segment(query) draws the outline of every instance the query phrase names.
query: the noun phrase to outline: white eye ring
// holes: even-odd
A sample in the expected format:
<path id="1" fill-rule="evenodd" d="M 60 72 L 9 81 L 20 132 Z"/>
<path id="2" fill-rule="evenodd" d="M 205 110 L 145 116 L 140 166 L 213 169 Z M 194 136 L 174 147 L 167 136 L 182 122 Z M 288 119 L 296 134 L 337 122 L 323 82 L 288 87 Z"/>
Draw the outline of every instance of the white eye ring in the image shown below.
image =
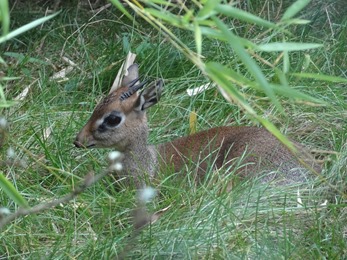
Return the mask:
<path id="1" fill-rule="evenodd" d="M 112 111 L 112 112 L 107 114 L 95 122 L 95 126 L 96 126 L 98 131 L 100 132 L 104 132 L 109 129 L 112 129 L 120 127 L 124 122 L 125 120 L 125 116 L 123 113 L 116 111 Z"/>

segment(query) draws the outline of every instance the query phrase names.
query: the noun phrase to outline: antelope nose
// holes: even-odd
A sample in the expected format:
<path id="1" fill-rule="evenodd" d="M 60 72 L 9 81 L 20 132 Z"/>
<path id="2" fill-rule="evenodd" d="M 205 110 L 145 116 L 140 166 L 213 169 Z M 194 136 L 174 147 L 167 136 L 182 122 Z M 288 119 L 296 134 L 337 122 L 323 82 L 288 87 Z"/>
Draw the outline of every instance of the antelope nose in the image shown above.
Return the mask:
<path id="1" fill-rule="evenodd" d="M 77 140 L 76 140 L 73 142 L 74 144 L 77 148 L 81 148 L 84 147 L 82 143 Z"/>

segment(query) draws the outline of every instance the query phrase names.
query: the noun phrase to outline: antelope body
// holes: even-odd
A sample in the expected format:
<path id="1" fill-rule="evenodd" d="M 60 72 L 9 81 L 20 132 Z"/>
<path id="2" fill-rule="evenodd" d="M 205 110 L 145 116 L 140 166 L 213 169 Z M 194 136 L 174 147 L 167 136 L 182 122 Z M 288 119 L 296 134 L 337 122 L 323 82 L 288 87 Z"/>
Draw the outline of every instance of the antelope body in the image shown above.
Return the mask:
<path id="1" fill-rule="evenodd" d="M 242 177 L 256 176 L 265 172 L 271 173 L 261 179 L 266 182 L 276 179 L 285 184 L 290 183 L 305 182 L 308 172 L 299 162 L 286 147 L 264 128 L 242 126 L 236 127 L 217 127 L 188 136 L 179 138 L 170 142 L 161 144 L 156 147 L 147 143 L 148 135 L 148 127 L 146 113 L 146 109 L 158 102 L 163 88 L 163 82 L 159 80 L 153 82 L 141 92 L 137 91 L 145 85 L 138 82 L 138 67 L 135 63 L 129 67 L 128 72 L 117 89 L 112 89 L 107 97 L 98 104 L 89 120 L 78 134 L 74 143 L 76 147 L 87 147 L 114 148 L 124 153 L 123 167 L 125 175 L 134 178 L 135 183 L 140 186 L 144 175 L 154 177 L 161 166 L 173 166 L 175 171 L 181 170 L 185 165 L 195 163 L 198 178 L 204 176 L 209 167 L 216 169 L 235 167 L 236 158 L 244 157 L 241 164 L 244 165 L 235 171 Z M 306 163 L 317 171 L 320 171 L 320 166 L 314 163 L 313 159 L 300 144 L 294 143 L 298 151 L 298 155 Z"/>

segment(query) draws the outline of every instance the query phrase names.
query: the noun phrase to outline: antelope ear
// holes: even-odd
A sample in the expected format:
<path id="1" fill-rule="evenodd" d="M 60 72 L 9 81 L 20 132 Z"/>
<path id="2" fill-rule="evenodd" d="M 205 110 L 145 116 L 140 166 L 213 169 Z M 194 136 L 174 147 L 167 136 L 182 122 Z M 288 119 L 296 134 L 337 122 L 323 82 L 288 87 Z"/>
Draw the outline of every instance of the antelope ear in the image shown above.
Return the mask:
<path id="1" fill-rule="evenodd" d="M 122 80 L 121 85 L 123 87 L 129 87 L 130 83 L 139 78 L 138 64 L 133 64 L 128 68 L 127 73 L 128 74 L 125 74 Z"/>
<path id="2" fill-rule="evenodd" d="M 129 75 L 128 70 L 131 65 L 134 64 L 134 61 L 137 55 L 130 52 L 129 51 L 126 58 L 118 72 L 116 77 L 109 91 L 109 95 L 110 94 L 120 87 L 122 86 L 122 79 L 124 78 L 124 74 L 127 75 Z"/>
<path id="3" fill-rule="evenodd" d="M 160 79 L 151 83 L 147 88 L 142 91 L 137 100 L 135 104 L 134 110 L 139 111 L 143 111 L 152 106 L 156 104 L 159 100 L 160 99 L 163 88 L 163 81 L 164 80 Z"/>

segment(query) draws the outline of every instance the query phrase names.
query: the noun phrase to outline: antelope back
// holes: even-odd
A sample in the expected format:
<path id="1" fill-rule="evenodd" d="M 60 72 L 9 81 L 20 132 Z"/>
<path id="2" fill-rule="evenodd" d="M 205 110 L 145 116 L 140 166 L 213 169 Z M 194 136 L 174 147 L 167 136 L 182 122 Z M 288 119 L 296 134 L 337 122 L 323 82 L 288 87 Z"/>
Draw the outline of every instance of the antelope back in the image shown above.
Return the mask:
<path id="1" fill-rule="evenodd" d="M 74 143 L 78 147 L 113 147 L 120 151 L 124 151 L 130 148 L 134 143 L 138 143 L 140 140 L 147 139 L 147 122 L 145 110 L 159 101 L 160 96 L 163 86 L 162 80 L 158 80 L 153 82 L 141 92 L 137 91 L 146 85 L 139 82 L 138 64 L 133 64 L 128 69 L 128 74 L 123 79 L 121 83 L 117 88 L 113 88 L 111 92 L 97 105 L 93 112 L 91 117 L 78 134 Z"/>

